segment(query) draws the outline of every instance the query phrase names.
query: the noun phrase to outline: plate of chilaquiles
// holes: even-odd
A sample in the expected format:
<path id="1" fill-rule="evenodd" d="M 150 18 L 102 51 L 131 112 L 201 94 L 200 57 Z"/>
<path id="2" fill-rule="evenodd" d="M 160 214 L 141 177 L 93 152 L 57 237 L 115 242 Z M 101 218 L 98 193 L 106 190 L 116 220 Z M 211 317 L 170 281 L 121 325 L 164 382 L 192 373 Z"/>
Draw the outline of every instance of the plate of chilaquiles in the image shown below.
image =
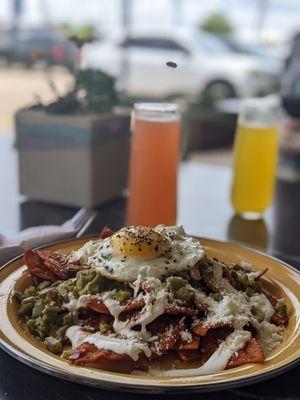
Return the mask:
<path id="1" fill-rule="evenodd" d="M 188 236 L 182 227 L 160 225 L 153 228 L 138 226 L 125 227 L 116 232 L 106 228 L 96 237 L 72 240 L 50 245 L 37 250 L 26 249 L 23 256 L 8 263 L 0 270 L 0 344 L 3 349 L 24 363 L 52 375 L 80 383 L 108 389 L 153 393 L 219 390 L 252 383 L 272 377 L 294 366 L 300 359 L 299 319 L 300 277 L 298 271 L 278 260 L 258 252 L 229 243 Z"/>

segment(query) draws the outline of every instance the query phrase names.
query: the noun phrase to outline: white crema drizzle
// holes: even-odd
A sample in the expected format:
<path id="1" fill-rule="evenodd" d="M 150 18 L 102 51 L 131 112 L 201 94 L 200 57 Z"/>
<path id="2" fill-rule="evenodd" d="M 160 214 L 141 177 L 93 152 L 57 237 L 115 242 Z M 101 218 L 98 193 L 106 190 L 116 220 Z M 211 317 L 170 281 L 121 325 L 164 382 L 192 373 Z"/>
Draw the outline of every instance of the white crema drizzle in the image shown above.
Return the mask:
<path id="1" fill-rule="evenodd" d="M 166 291 L 159 280 L 154 278 L 149 278 L 145 280 L 149 286 L 149 293 L 143 296 L 145 304 L 141 311 L 136 319 L 122 321 L 118 318 L 123 310 L 123 306 L 115 299 L 116 290 L 106 292 L 98 296 L 103 302 L 108 309 L 110 313 L 114 318 L 113 328 L 115 333 L 111 335 L 103 335 L 98 332 L 93 334 L 86 333 L 79 326 L 72 326 L 67 330 L 66 335 L 70 340 L 74 349 L 84 342 L 88 342 L 95 345 L 97 348 L 111 350 L 119 354 L 126 354 L 136 361 L 140 352 L 144 352 L 147 357 L 151 357 L 151 351 L 147 343 L 151 338 L 150 334 L 147 330 L 146 326 L 163 314 L 168 304 L 168 295 Z M 69 306 L 72 310 L 76 309 L 74 302 L 64 305 Z M 141 325 L 141 331 L 136 331 L 131 329 L 137 325 Z M 78 304 L 83 304 L 79 297 Z M 137 284 L 140 284 L 138 280 Z"/>
<path id="2" fill-rule="evenodd" d="M 228 336 L 224 342 L 222 342 L 218 348 L 206 362 L 201 366 L 197 368 L 187 369 L 175 369 L 164 371 L 156 369 L 151 369 L 147 372 L 151 375 L 168 376 L 172 377 L 181 376 L 190 376 L 210 374 L 215 373 L 221 371 L 225 369 L 228 362 L 233 354 L 244 347 L 247 342 L 251 339 L 251 333 L 246 331 L 240 330 L 236 330 Z"/>

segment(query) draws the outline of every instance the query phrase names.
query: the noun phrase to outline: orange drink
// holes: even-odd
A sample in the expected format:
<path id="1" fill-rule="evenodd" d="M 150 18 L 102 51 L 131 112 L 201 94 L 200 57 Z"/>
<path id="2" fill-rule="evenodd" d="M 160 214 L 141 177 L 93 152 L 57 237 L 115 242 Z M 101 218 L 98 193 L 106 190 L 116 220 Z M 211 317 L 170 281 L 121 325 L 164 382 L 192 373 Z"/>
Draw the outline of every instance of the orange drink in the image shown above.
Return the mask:
<path id="1" fill-rule="evenodd" d="M 131 128 L 132 132 L 131 155 L 129 177 L 129 196 L 127 206 L 127 225 L 140 225 L 154 226 L 158 224 L 174 225 L 176 223 L 177 205 L 177 173 L 180 150 L 180 117 L 178 108 L 176 104 L 145 103 L 135 104 L 133 112 Z"/>
<path id="2" fill-rule="evenodd" d="M 233 206 L 237 214 L 251 219 L 260 218 L 262 214 L 272 201 L 276 170 L 278 139 L 278 133 L 276 117 L 276 101 L 273 97 L 247 100 L 242 107 L 237 126 L 234 149 L 233 181 L 231 197 Z"/>

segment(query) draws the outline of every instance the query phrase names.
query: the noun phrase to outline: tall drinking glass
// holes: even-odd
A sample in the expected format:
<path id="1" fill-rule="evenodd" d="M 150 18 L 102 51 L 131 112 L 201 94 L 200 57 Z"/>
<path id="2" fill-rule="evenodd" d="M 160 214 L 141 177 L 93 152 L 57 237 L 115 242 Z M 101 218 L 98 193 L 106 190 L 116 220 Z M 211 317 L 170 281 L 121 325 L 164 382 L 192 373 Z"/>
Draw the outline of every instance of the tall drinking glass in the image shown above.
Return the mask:
<path id="1" fill-rule="evenodd" d="M 244 101 L 241 106 L 237 126 L 234 148 L 233 180 L 231 197 L 233 207 L 237 214 L 249 219 L 255 219 L 260 218 L 262 214 L 272 201 L 275 178 L 278 142 L 278 116 L 279 102 L 276 97 L 271 96 L 263 98 L 249 99 Z"/>
<path id="2" fill-rule="evenodd" d="M 131 152 L 129 178 L 129 196 L 127 206 L 127 224 L 132 225 L 139 225 L 154 226 L 158 224 L 173 225 L 176 223 L 177 206 L 177 173 L 180 151 L 180 132 L 181 128 L 180 117 L 180 113 L 177 105 L 169 103 L 136 103 L 132 112 L 131 129 Z"/>

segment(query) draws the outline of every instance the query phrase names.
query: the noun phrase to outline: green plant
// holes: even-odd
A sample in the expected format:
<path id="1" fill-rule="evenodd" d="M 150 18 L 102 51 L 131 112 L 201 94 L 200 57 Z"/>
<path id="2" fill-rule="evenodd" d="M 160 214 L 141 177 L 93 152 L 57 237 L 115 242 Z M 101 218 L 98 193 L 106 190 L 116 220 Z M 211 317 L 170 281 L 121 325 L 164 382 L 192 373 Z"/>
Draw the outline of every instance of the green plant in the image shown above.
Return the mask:
<path id="1" fill-rule="evenodd" d="M 75 37 L 81 40 L 88 42 L 94 39 L 96 35 L 96 33 L 95 26 L 91 24 L 79 25 L 80 26 L 74 25 L 72 25 L 68 23 L 63 23 L 58 26 L 58 28 L 62 33 L 64 36 L 69 37 Z"/>
<path id="2" fill-rule="evenodd" d="M 48 113 L 64 114 L 87 113 L 101 113 L 111 111 L 114 105 L 118 104 L 118 96 L 115 87 L 115 79 L 107 74 L 99 70 L 88 69 L 84 70 L 78 70 L 75 76 L 74 86 L 65 96 L 59 96 L 54 83 L 50 78 L 48 83 L 52 90 L 59 97 L 55 101 L 47 105 L 44 105 L 40 102 L 32 107 L 32 109 L 41 109 Z"/>
<path id="3" fill-rule="evenodd" d="M 203 21 L 202 22 L 199 27 L 200 29 L 211 33 L 223 35 L 229 35 L 233 33 L 234 29 L 234 28 L 232 24 L 226 16 L 220 13 L 214 13 L 210 15 Z"/>

